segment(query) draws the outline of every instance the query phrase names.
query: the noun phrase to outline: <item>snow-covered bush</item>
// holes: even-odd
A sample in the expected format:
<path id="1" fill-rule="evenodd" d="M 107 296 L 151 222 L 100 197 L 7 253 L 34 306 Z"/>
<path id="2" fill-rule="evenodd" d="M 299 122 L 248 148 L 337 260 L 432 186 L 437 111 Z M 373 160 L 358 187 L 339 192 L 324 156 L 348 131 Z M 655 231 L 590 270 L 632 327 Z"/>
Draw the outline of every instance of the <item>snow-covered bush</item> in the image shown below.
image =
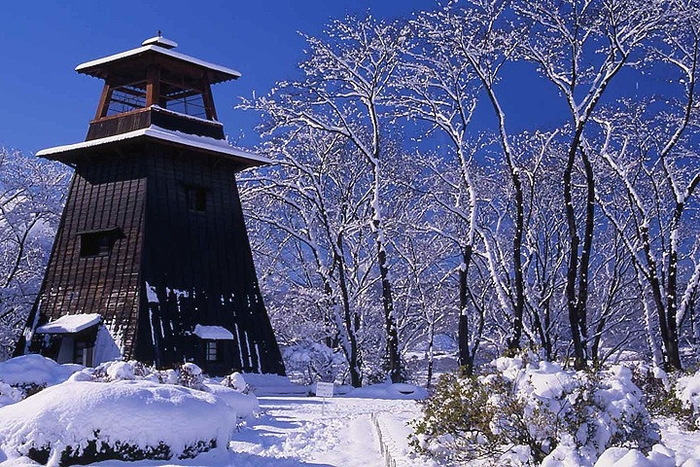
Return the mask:
<path id="1" fill-rule="evenodd" d="M 200 390 L 206 390 L 203 371 L 198 366 L 192 363 L 185 363 L 175 369 L 160 370 L 137 361 L 110 361 L 93 368 L 85 368 L 71 377 L 71 381 L 82 381 L 105 382 L 132 380 L 144 380 L 166 384 L 173 384 Z"/>
<path id="2" fill-rule="evenodd" d="M 304 341 L 291 345 L 284 350 L 283 355 L 287 372 L 290 378 L 302 384 L 311 384 L 316 381 L 333 382 L 342 369 L 345 362 L 345 360 L 339 352 L 335 352 L 330 348 L 324 344 L 313 342 L 305 339 Z"/>
<path id="3" fill-rule="evenodd" d="M 576 465 L 591 465 L 609 446 L 621 446 L 644 450 L 650 449 L 659 439 L 658 432 L 641 400 L 641 393 L 631 380 L 631 370 L 618 365 L 594 374 L 564 370 L 559 364 L 547 362 L 527 362 L 520 358 L 501 358 L 495 361 L 494 373 L 469 379 L 447 374 L 439 380 L 434 393 L 424 404 L 424 417 L 413 424 L 417 435 L 411 442 L 415 450 L 448 459 L 467 460 L 485 456 L 501 456 L 516 465 L 543 462 L 553 453 L 560 458 L 563 454 Z"/>
<path id="4" fill-rule="evenodd" d="M 685 424 L 684 428 L 692 430 L 700 429 L 700 371 L 690 375 L 682 376 L 678 378 L 673 385 L 675 398 L 680 402 L 680 407 L 677 411 L 679 414 L 678 418 Z"/>
<path id="5" fill-rule="evenodd" d="M 22 391 L 5 383 L 0 380 L 0 407 L 7 405 L 13 404 L 22 400 L 25 396 Z"/>
<path id="6" fill-rule="evenodd" d="M 700 406 L 692 402 L 693 387 L 700 390 L 700 372 L 697 377 L 680 376 L 672 373 L 668 374 L 659 368 L 652 368 L 645 365 L 638 365 L 633 368 L 633 381 L 642 391 L 645 405 L 653 417 L 669 417 L 678 421 L 683 429 L 690 430 L 696 430 L 700 428 L 698 424 L 700 417 Z"/>
<path id="7" fill-rule="evenodd" d="M 223 378 L 221 384 L 243 394 L 248 394 L 251 390 L 250 386 L 246 381 L 242 374 L 235 372 Z"/>
<path id="8" fill-rule="evenodd" d="M 204 375 L 201 369 L 196 365 L 192 363 L 185 363 L 178 368 L 178 384 L 189 388 L 201 390 L 205 390 L 204 379 Z"/>
<path id="9" fill-rule="evenodd" d="M 39 355 L 32 354 L 14 358 L 0 363 L 0 407 L 17 402 L 50 386 L 64 382 L 75 372 L 81 369 L 81 365 L 69 364 L 61 365 L 50 359 Z"/>
<path id="10" fill-rule="evenodd" d="M 236 428 L 237 418 L 235 410 L 221 398 L 210 393 L 183 387 L 142 380 L 120 380 L 107 383 L 103 382 L 70 381 L 47 389 L 25 400 L 0 409 L 0 449 L 7 455 L 26 456 L 42 463 L 50 461 L 52 465 L 84 464 L 107 459 L 119 459 L 123 460 L 189 458 L 218 446 L 225 446 Z"/>

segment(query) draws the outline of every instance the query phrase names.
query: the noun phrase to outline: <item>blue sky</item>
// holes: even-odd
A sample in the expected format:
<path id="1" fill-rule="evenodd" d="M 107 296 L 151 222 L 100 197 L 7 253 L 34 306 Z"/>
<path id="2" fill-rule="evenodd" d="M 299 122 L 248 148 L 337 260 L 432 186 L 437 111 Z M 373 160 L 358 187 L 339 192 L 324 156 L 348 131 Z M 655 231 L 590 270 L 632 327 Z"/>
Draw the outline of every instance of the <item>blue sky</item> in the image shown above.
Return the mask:
<path id="1" fill-rule="evenodd" d="M 257 117 L 232 108 L 240 97 L 266 93 L 276 81 L 294 75 L 296 65 L 303 56 L 304 41 L 296 31 L 318 36 L 329 19 L 352 13 L 362 14 L 369 9 L 376 16 L 384 18 L 406 17 L 415 10 L 432 8 L 435 0 L 267 0 L 249 1 L 203 0 L 139 1 L 135 0 L 105 1 L 84 0 L 27 2 L 18 0 L 0 1 L 0 18 L 4 19 L 0 33 L 0 56 L 3 64 L 0 74 L 0 87 L 3 96 L 0 108 L 0 145 L 32 153 L 43 148 L 83 141 L 90 121 L 93 117 L 102 86 L 101 80 L 77 74 L 73 69 L 80 63 L 140 46 L 141 42 L 162 30 L 164 36 L 179 43 L 179 52 L 236 69 L 244 75 L 239 80 L 218 85 L 213 88 L 219 116 L 232 140 L 236 140 L 243 134 L 246 145 L 254 142 L 253 128 Z"/>

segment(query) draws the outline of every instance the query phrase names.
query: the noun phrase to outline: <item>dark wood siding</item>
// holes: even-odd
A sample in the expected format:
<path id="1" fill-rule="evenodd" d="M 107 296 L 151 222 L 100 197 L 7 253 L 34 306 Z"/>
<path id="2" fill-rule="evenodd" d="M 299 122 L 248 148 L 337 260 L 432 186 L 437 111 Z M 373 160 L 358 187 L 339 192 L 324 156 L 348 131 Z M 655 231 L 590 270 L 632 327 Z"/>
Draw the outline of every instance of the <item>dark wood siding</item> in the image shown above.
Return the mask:
<path id="1" fill-rule="evenodd" d="M 284 367 L 259 289 L 235 179 L 240 166 L 235 161 L 159 143 L 143 142 L 79 158 L 62 220 L 39 297 L 29 321 L 33 326 L 35 313 L 40 309 L 39 324 L 67 314 L 100 313 L 114 336 L 121 336 L 122 355 L 162 367 L 172 367 L 185 361 L 195 361 L 212 375 L 238 371 L 284 374 Z M 233 334 L 234 340 L 220 341 L 222 359 L 209 365 L 203 358 L 203 342 L 192 333 L 197 324 L 224 327 Z M 80 235 L 104 231 L 118 233 L 108 256 L 81 257 Z M 204 209 L 188 207 L 188 193 L 193 187 L 206 193 Z"/>
<path id="2" fill-rule="evenodd" d="M 149 302 L 149 330 L 142 329 L 139 337 L 147 341 L 156 340 L 161 353 L 155 357 L 165 367 L 200 354 L 198 340 L 191 334 L 196 324 L 223 326 L 234 334 L 235 340 L 223 342 L 225 360 L 223 367 L 245 371 L 283 374 L 284 370 L 279 352 L 259 290 L 235 179 L 235 172 L 240 168 L 230 161 L 160 145 L 151 145 L 146 159 L 149 184 L 142 287 L 149 287 L 158 298 Z M 191 186 L 206 190 L 206 205 L 204 211 L 188 209 L 187 192 Z M 151 345 L 138 346 L 146 352 Z"/>
<path id="3" fill-rule="evenodd" d="M 139 274 L 146 194 L 146 181 L 144 168 L 138 153 L 133 152 L 128 156 L 107 151 L 103 155 L 87 160 L 78 162 L 63 215 L 37 304 L 41 312 L 41 322 L 54 320 L 66 314 L 99 313 L 104 317 L 104 323 L 114 334 L 123 338 L 122 346 L 126 357 L 131 357 L 138 312 Z M 119 228 L 119 234 L 108 256 L 80 257 L 80 233 Z"/>

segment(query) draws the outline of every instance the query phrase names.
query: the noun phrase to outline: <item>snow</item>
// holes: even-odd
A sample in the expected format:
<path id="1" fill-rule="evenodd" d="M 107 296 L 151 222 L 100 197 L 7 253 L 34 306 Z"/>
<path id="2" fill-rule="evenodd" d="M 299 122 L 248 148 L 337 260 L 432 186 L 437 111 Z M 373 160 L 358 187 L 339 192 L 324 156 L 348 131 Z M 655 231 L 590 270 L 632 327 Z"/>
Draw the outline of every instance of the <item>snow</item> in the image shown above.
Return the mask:
<path id="1" fill-rule="evenodd" d="M 268 158 L 232 147 L 226 141 L 204 136 L 193 135 L 177 131 L 172 131 L 153 125 L 149 127 L 114 135 L 73 144 L 44 149 L 35 153 L 39 157 L 50 158 L 55 155 L 61 153 L 97 147 L 118 142 L 144 137 L 172 143 L 192 148 L 200 149 L 234 157 L 254 165 L 259 165 L 273 163 Z"/>
<path id="2" fill-rule="evenodd" d="M 420 414 L 420 407 L 413 401 L 374 399 L 358 399 L 350 397 L 338 397 L 326 400 L 325 405 L 319 398 L 297 397 L 265 397 L 260 400 L 263 416 L 234 435 L 230 444 L 232 466 L 275 467 L 279 466 L 298 467 L 313 465 L 345 467 L 361 467 L 391 465 L 399 467 L 432 467 L 438 465 L 430 459 L 414 457 L 410 454 L 406 436 L 409 431 L 406 423 Z M 386 458 L 396 463 L 387 464 Z"/>
<path id="3" fill-rule="evenodd" d="M 162 442 L 171 447 L 173 455 L 168 461 L 103 461 L 93 465 L 104 467 L 121 467 L 145 465 L 233 466 L 242 467 L 300 467 L 314 465 L 349 467 L 390 465 L 398 467 L 438 467 L 436 460 L 414 454 L 407 443 L 413 428 L 407 423 L 421 416 L 421 407 L 414 399 L 426 396 L 425 390 L 412 385 L 384 383 L 355 389 L 338 385 L 335 398 L 308 397 L 309 387 L 292 385 L 285 376 L 253 374 L 243 375 L 235 373 L 223 380 L 201 378 L 200 369 L 192 364 L 183 365 L 188 375 L 196 376 L 193 386 L 184 387 L 177 370 L 154 370 L 135 362 L 112 361 L 95 368 L 84 368 L 78 365 L 60 365 L 39 355 L 29 355 L 0 363 L 0 412 L 0 466 L 38 465 L 25 456 L 31 446 L 53 449 L 48 465 L 57 465 L 59 455 L 67 446 L 83 450 L 91 440 L 103 441 L 112 446 L 119 442 L 142 447 Z M 663 438 L 647 452 L 625 447 L 612 447 L 596 455 L 564 440 L 542 461 L 544 467 L 626 467 L 630 466 L 683 467 L 700 467 L 700 433 L 681 430 L 674 419 L 658 420 Z M 516 382 L 516 391 L 529 394 L 538 403 L 556 410 L 566 410 L 565 397 L 580 384 L 574 373 L 555 363 L 527 362 L 522 359 L 499 359 L 496 363 L 501 373 Z M 596 394 L 596 404 L 606 411 L 595 421 L 601 426 L 623 413 L 621 407 L 635 403 L 639 391 L 629 383 L 629 370 L 616 366 L 601 373 L 606 382 Z M 217 447 L 192 459 L 177 459 L 193 442 L 215 440 Z M 523 446 L 515 446 L 499 460 L 514 465 L 525 465 L 530 452 Z M 678 390 L 692 404 L 700 374 L 684 379 Z M 27 397 L 10 386 L 29 383 L 50 387 Z M 482 459 L 465 465 L 494 465 L 495 459 Z M 245 394 L 250 387 L 257 395 Z"/>
<path id="4" fill-rule="evenodd" d="M 145 285 L 148 303 L 157 304 L 159 304 L 159 300 L 157 294 L 157 292 L 155 286 L 151 286 L 147 281 Z"/>
<path id="5" fill-rule="evenodd" d="M 109 361 L 121 359 L 122 355 L 122 351 L 119 344 L 121 341 L 121 336 L 117 339 L 107 326 L 100 326 L 97 333 L 94 352 L 94 362 L 98 364 Z"/>
<path id="6" fill-rule="evenodd" d="M 202 339 L 217 340 L 234 340 L 234 337 L 232 333 L 226 329 L 220 326 L 208 326 L 197 324 L 194 330 L 194 334 Z"/>
<path id="7" fill-rule="evenodd" d="M 244 377 L 251 390 L 256 396 L 291 395 L 300 395 L 307 396 L 309 393 L 309 388 L 305 386 L 296 385 L 291 382 L 287 376 L 274 375 L 270 374 L 264 374 L 246 373 Z"/>
<path id="8" fill-rule="evenodd" d="M 177 42 L 170 40 L 165 38 L 160 35 L 158 35 L 147 39 L 142 42 L 142 46 L 154 45 L 158 45 L 169 49 L 178 47 Z"/>
<path id="9" fill-rule="evenodd" d="M 217 445 L 224 445 L 236 428 L 236 412 L 221 399 L 212 394 L 179 386 L 142 381 L 119 381 L 107 383 L 93 382 L 70 382 L 48 388 L 20 402 L 0 409 L 0 424 L 3 428 L 0 438 L 0 446 L 6 454 L 15 452 L 26 455 L 31 448 L 48 448 L 59 453 L 66 447 L 85 449 L 89 440 L 101 440 L 114 447 L 116 443 L 126 443 L 139 447 L 157 446 L 162 442 L 169 446 L 175 455 L 186 452 L 187 448 L 201 441 L 217 440 Z"/>
<path id="10" fill-rule="evenodd" d="M 36 333 L 53 334 L 62 334 L 77 333 L 101 322 L 102 318 L 100 314 L 94 313 L 87 314 L 64 315 L 56 320 L 44 325 L 40 326 L 36 329 Z"/>
<path id="11" fill-rule="evenodd" d="M 408 384 L 400 383 L 382 383 L 353 389 L 348 393 L 351 397 L 360 398 L 365 398 L 391 400 L 399 399 L 414 400 L 421 400 L 426 398 L 429 393 L 423 388 Z"/>
<path id="12" fill-rule="evenodd" d="M 75 69 L 78 73 L 92 74 L 90 72 L 92 68 L 121 60 L 130 57 L 149 52 L 167 56 L 173 58 L 192 64 L 226 75 L 221 81 L 240 78 L 241 73 L 230 68 L 208 62 L 177 52 L 170 50 L 155 44 L 150 44 L 126 51 L 79 64 Z M 168 42 L 174 43 L 172 40 Z"/>
<path id="13" fill-rule="evenodd" d="M 50 386 L 59 384 L 65 381 L 75 372 L 83 368 L 81 365 L 73 364 L 68 364 L 60 365 L 53 360 L 36 354 L 30 354 L 11 359 L 4 362 L 0 362 L 0 380 L 8 385 L 19 386 L 33 384 L 39 386 Z"/>

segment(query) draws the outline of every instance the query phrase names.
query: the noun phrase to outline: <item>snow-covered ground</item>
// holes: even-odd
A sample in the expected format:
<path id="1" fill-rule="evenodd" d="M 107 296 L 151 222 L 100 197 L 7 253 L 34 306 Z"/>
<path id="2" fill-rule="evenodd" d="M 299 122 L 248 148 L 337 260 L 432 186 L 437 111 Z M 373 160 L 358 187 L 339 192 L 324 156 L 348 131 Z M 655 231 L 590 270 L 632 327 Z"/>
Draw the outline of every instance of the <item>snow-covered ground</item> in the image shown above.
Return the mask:
<path id="1" fill-rule="evenodd" d="M 97 369 L 87 369 L 74 365 L 60 365 L 36 355 L 0 363 L 0 463 L 1 467 L 41 465 L 26 457 L 29 440 L 38 440 L 46 450 L 48 465 L 59 465 L 60 450 L 68 446 L 85 449 L 89 439 L 119 447 L 117 441 L 139 447 L 152 446 L 162 439 L 171 447 L 172 456 L 158 460 L 140 460 L 132 462 L 109 460 L 91 464 L 103 467 L 149 466 L 276 467 L 438 467 L 435 460 L 414 455 L 408 447 L 408 437 L 413 432 L 407 422 L 421 416 L 421 406 L 413 398 L 426 395 L 421 389 L 406 385 L 377 385 L 357 390 L 342 388 L 346 394 L 325 399 L 303 395 L 309 388 L 293 386 L 285 378 L 250 376 L 248 383 L 259 395 L 244 394 L 249 388 L 239 376 L 225 381 L 203 379 L 196 368 L 187 368 L 187 374 L 170 371 L 158 372 L 133 363 L 115 362 Z M 614 448 L 605 452 L 596 467 L 700 467 L 700 433 L 681 430 L 675 420 L 660 418 L 661 442 L 648 454 L 622 448 Z M 566 382 L 556 365 L 539 366 L 539 380 L 548 381 L 548 391 L 556 389 L 548 375 L 555 375 L 560 385 Z M 204 441 L 194 458 L 180 455 L 199 441 Z M 547 466 L 577 467 L 570 459 L 552 460 Z M 37 385 L 48 387 L 27 397 L 26 390 L 34 392 Z M 528 378 L 537 390 L 538 378 Z M 695 389 L 688 397 L 696 397 Z M 478 463 L 464 465 L 494 465 Z"/>
<path id="2" fill-rule="evenodd" d="M 319 398 L 279 397 L 265 397 L 260 399 L 260 404 L 265 414 L 235 435 L 230 444 L 231 465 L 249 467 L 268 466 L 272 467 L 323 466 L 354 467 L 384 466 L 387 458 L 395 460 L 397 466 L 433 466 L 433 462 L 410 457 L 407 450 L 408 429 L 405 422 L 419 415 L 419 406 L 414 401 L 340 397 L 329 399 L 324 403 Z M 382 445 L 387 453 L 382 453 Z"/>

